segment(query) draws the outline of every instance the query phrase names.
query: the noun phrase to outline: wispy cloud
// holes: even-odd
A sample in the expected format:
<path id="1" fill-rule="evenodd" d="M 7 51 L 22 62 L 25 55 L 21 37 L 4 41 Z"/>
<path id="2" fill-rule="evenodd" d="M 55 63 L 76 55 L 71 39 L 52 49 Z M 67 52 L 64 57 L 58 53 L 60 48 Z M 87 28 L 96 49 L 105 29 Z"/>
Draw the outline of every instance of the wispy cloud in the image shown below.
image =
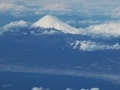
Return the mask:
<path id="1" fill-rule="evenodd" d="M 3 87 L 6 88 L 8 87 L 12 87 L 12 84 L 4 84 Z"/>
<path id="2" fill-rule="evenodd" d="M 14 4 L 6 3 L 0 3 L 0 10 L 4 12 L 9 10 L 18 11 L 23 11 L 27 8 L 25 6 L 19 5 L 19 6 Z"/>
<path id="3" fill-rule="evenodd" d="M 24 11 L 28 10 L 26 9 L 28 8 L 22 5 L 18 5 L 9 3 L 0 3 L 0 13 L 8 13 L 16 17 L 22 16 L 24 13 Z M 21 15 L 21 13 L 22 13 L 22 14 Z"/>
<path id="4" fill-rule="evenodd" d="M 113 9 L 112 10 L 110 14 L 112 18 L 120 18 L 120 6 L 117 7 Z"/>
<path id="5" fill-rule="evenodd" d="M 7 15 L 10 15 L 16 17 L 23 17 L 27 15 L 33 15 L 33 13 L 34 13 L 39 9 L 37 7 L 35 8 L 27 6 L 23 4 L 19 4 L 13 3 L 14 4 L 10 3 L 0 3 L 0 14 L 4 14 L 3 13 Z"/>
<path id="6" fill-rule="evenodd" d="M 53 3 L 55 4 L 50 4 L 45 6 L 41 6 L 43 7 L 39 10 L 48 10 L 46 11 L 51 10 L 58 11 L 56 10 L 61 11 L 65 11 L 69 10 L 68 7 L 69 9 L 69 5 L 65 4 L 57 3 Z"/>
<path id="7" fill-rule="evenodd" d="M 83 25 L 89 26 L 92 25 L 96 25 L 101 23 L 101 21 L 97 20 L 92 20 L 88 19 L 90 20 L 80 20 L 78 21 L 74 20 L 70 20 L 66 21 L 67 24 L 74 25 L 81 25 L 79 27 Z"/>
<path id="8" fill-rule="evenodd" d="M 46 5 L 41 5 L 40 9 L 39 9 L 34 13 L 37 15 L 39 15 L 40 13 L 40 15 L 44 13 L 45 12 L 49 13 L 50 14 L 54 14 L 54 13 L 58 14 L 62 14 L 63 12 L 67 12 L 66 13 L 72 10 L 68 4 L 57 3 L 54 3 Z"/>

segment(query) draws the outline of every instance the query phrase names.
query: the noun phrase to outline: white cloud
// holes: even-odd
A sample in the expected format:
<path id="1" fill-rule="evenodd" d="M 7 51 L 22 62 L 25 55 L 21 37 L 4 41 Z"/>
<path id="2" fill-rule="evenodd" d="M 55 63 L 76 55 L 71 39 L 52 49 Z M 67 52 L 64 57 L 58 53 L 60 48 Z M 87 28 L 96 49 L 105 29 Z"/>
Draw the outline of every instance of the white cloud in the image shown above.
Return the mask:
<path id="1" fill-rule="evenodd" d="M 89 41 L 81 41 L 77 40 L 74 42 L 74 45 L 73 42 L 69 44 L 71 45 L 69 46 L 73 46 L 73 49 L 78 49 L 84 51 L 90 51 L 103 50 L 115 50 L 120 49 L 120 44 L 118 43 L 117 43 L 113 45 L 103 44 L 95 42 Z"/>
<path id="2" fill-rule="evenodd" d="M 29 16 L 31 11 L 32 13 L 36 11 L 36 9 L 32 8 L 29 7 L 29 8 L 26 6 L 21 4 L 21 5 L 9 3 L 0 3 L 0 14 L 4 13 L 10 15 L 17 17 L 22 17 L 26 15 L 27 13 L 27 16 L 29 12 Z"/>
<path id="3" fill-rule="evenodd" d="M 98 88 L 92 88 L 90 89 L 80 89 L 83 90 L 101 90 Z"/>
<path id="4" fill-rule="evenodd" d="M 49 88 L 45 89 L 42 87 L 34 87 L 30 90 L 51 90 Z M 99 88 L 95 87 L 96 88 L 86 89 L 80 89 L 83 90 L 101 90 Z M 65 90 L 72 90 L 74 89 L 68 88 Z"/>
<path id="5" fill-rule="evenodd" d="M 7 3 L 0 3 L 0 13 L 8 13 L 6 14 L 10 13 L 9 14 L 14 16 L 17 17 L 24 16 L 24 11 L 28 10 L 27 9 L 26 7 L 22 5 L 18 5 Z"/>
<path id="6" fill-rule="evenodd" d="M 87 35 L 91 36 L 95 38 L 97 37 L 100 38 L 115 38 L 120 37 L 120 22 L 107 22 L 100 24 L 96 25 L 92 25 L 86 28 L 84 28 L 84 30 L 86 34 Z"/>
<path id="7" fill-rule="evenodd" d="M 99 90 L 99 88 L 92 88 L 89 90 Z"/>
<path id="8" fill-rule="evenodd" d="M 101 22 L 99 21 L 95 20 L 97 21 L 93 20 L 81 20 L 83 21 L 78 21 L 78 23 L 83 25 L 88 24 L 99 24 Z"/>
<path id="9" fill-rule="evenodd" d="M 20 5 L 16 5 L 8 3 L 0 3 L 0 10 L 5 12 L 5 11 L 9 10 L 18 11 L 23 11 L 27 8 L 24 6 Z"/>
<path id="10" fill-rule="evenodd" d="M 41 5 L 40 9 L 38 9 L 35 13 L 36 15 L 40 15 L 46 13 L 46 11 L 48 15 L 48 13 L 51 14 L 55 14 L 53 13 L 58 14 L 60 14 L 58 15 L 69 12 L 70 10 L 71 12 L 70 6 L 68 4 L 56 3 L 51 3 L 53 4 Z"/>
<path id="11" fill-rule="evenodd" d="M 48 10 L 46 11 L 50 10 L 54 10 L 57 11 L 55 10 L 59 11 L 58 10 L 62 11 L 60 10 L 65 11 L 70 10 L 68 9 L 69 5 L 58 3 L 53 3 L 55 4 L 50 4 L 45 6 L 41 6 L 43 7 L 39 10 Z"/>
<path id="12" fill-rule="evenodd" d="M 81 28 L 81 26 L 78 30 L 77 28 L 78 32 L 76 32 L 76 34 L 80 34 L 88 36 L 95 38 L 116 38 L 120 37 L 120 22 L 116 21 L 117 22 L 113 21 L 109 21 L 99 24 L 97 24 L 101 22 L 99 21 L 94 21 L 90 20 L 84 21 L 78 21 L 78 22 L 70 20 L 71 21 L 66 22 L 68 23 L 72 23 L 73 24 L 77 23 L 84 24 L 88 24 L 89 26 L 85 28 Z M 52 34 L 56 32 L 53 31 L 44 31 L 43 34 Z M 83 33 L 78 33 L 81 32 Z M 70 30 L 69 28 L 68 30 Z M 73 29 L 72 31 L 74 31 Z"/>
<path id="13" fill-rule="evenodd" d="M 44 89 L 43 87 L 34 87 L 30 90 L 51 90 L 48 88 Z"/>
<path id="14" fill-rule="evenodd" d="M 65 90 L 72 90 L 74 89 L 68 88 Z"/>
<path id="15" fill-rule="evenodd" d="M 41 32 L 43 33 L 41 34 L 47 34 L 51 35 L 57 33 L 56 31 L 52 30 L 48 31 L 46 30 Z"/>
<path id="16" fill-rule="evenodd" d="M 43 88 L 42 87 L 38 88 L 39 87 L 34 87 L 30 90 L 43 90 Z"/>
<path id="17" fill-rule="evenodd" d="M 94 38 L 116 38 L 120 37 L 120 22 L 116 22 L 110 21 L 112 22 L 107 22 L 101 23 L 100 21 L 96 20 L 84 20 L 80 21 L 68 20 L 70 21 L 65 21 L 69 24 L 75 25 L 76 24 L 80 24 L 81 26 L 84 25 L 88 24 L 89 26 L 85 28 L 80 28 L 80 31 L 84 33 L 84 35 L 86 35 L 90 36 Z M 24 6 L 20 5 L 18 5 L 7 3 L 0 3 L 0 13 L 3 12 L 10 11 L 11 15 L 17 16 L 21 15 L 25 15 L 22 13 L 20 13 L 26 11 L 28 8 Z M 59 12 L 61 10 L 65 11 L 67 13 L 66 11 L 72 10 L 70 9 L 74 6 L 71 5 L 71 6 L 67 4 L 55 3 L 54 4 L 50 4 L 46 6 L 41 6 L 43 7 L 39 10 L 36 11 L 35 9 L 33 12 L 37 11 L 36 12 L 36 14 L 42 14 L 44 13 L 40 10 L 45 10 L 43 11 L 48 10 L 57 11 Z M 113 10 L 110 10 L 107 12 L 112 13 L 112 17 L 118 17 L 120 16 L 119 9 L 120 11 L 120 6 L 117 6 L 119 7 L 113 9 L 112 8 L 114 7 L 110 7 L 103 11 L 102 11 L 103 13 L 109 9 L 111 9 Z M 93 6 L 89 11 L 89 7 L 85 8 L 87 7 L 82 6 L 82 10 L 81 8 L 82 11 L 86 11 L 86 10 L 94 13 L 94 10 L 92 11 Z M 44 31 L 43 34 L 52 34 L 54 33 L 53 31 L 47 32 L 49 31 Z M 98 5 L 97 10 L 101 10 L 105 9 L 105 7 L 101 8 L 103 7 L 99 6 Z M 78 13 L 80 7 L 76 5 L 77 8 L 75 9 Z M 74 11 L 74 8 L 73 9 Z"/>
<path id="18" fill-rule="evenodd" d="M 23 28 L 28 26 L 27 22 L 23 21 L 25 20 L 21 20 L 19 21 L 15 21 L 8 24 L 0 28 L 0 34 L 2 34 L 7 31 L 14 31 L 13 28 Z"/>
<path id="19" fill-rule="evenodd" d="M 60 33 L 54 30 L 49 30 L 51 31 L 45 30 L 43 30 L 35 32 L 34 30 L 29 32 L 34 35 L 40 35 L 44 34 L 51 35 L 58 33 Z"/>
<path id="20" fill-rule="evenodd" d="M 112 8 L 111 17 L 114 18 L 120 18 L 120 6 L 117 7 L 113 9 Z"/>
<path id="21" fill-rule="evenodd" d="M 27 27 L 28 26 L 27 22 L 23 21 L 25 20 L 21 20 L 19 21 L 15 21 L 8 24 L 3 27 L 4 29 L 8 29 L 16 27 Z"/>
<path id="22" fill-rule="evenodd" d="M 70 0 L 68 3 L 61 3 L 61 1 L 59 2 L 58 1 L 55 1 L 56 2 L 50 3 L 50 1 L 45 1 L 46 3 L 48 3 L 48 4 L 44 4 L 42 2 L 44 2 L 44 0 L 41 1 L 37 0 L 37 1 L 32 1 L 32 0 L 26 2 L 26 0 L 22 2 L 27 4 L 26 5 L 25 4 L 22 4 L 21 5 L 19 3 L 22 3 L 18 1 L 15 1 L 18 2 L 18 3 L 15 4 L 15 3 L 9 3 L 7 2 L 7 3 L 3 2 L 0 3 L 0 13 L 7 12 L 11 13 L 11 15 L 14 15 L 14 16 L 19 17 L 19 16 L 23 16 L 27 14 L 26 11 L 28 11 L 30 13 L 30 10 L 32 13 L 31 13 L 33 15 L 33 14 L 44 14 L 46 12 L 48 14 L 48 12 L 53 14 L 53 12 L 55 13 L 55 12 L 57 12 L 56 14 L 60 14 L 63 13 L 63 12 L 66 13 L 68 15 L 68 11 L 71 16 L 71 14 L 79 14 L 79 15 L 82 15 L 82 14 L 87 15 L 87 16 L 95 14 L 99 12 L 99 14 L 107 13 L 106 14 L 109 13 L 111 15 L 111 13 L 113 13 L 113 15 L 112 16 L 114 16 L 114 14 L 117 15 L 116 12 L 118 13 L 119 10 L 119 7 L 114 9 L 114 8 L 109 8 L 105 6 L 105 7 L 104 6 L 95 6 L 95 5 L 93 6 L 93 5 L 84 5 L 84 4 L 77 4 L 77 3 L 72 3 L 72 4 L 69 3 L 69 2 L 71 2 Z M 32 6 L 34 6 L 34 3 L 38 4 L 38 5 L 35 5 L 35 6 L 37 6 L 37 7 L 29 7 L 27 6 L 28 3 L 31 3 L 32 4 Z M 82 2 L 84 2 L 84 0 Z M 88 0 L 87 2 L 89 2 Z M 65 1 L 62 1 L 65 2 Z M 70 11 L 72 11 L 70 12 Z M 43 12 L 45 12 L 43 13 Z M 117 17 L 118 17 L 119 15 Z M 74 2 L 74 1 L 73 1 Z M 38 2 L 38 3 L 37 2 Z M 49 3 L 48 3 L 49 2 Z M 31 6 L 31 5 L 30 5 Z M 47 12 L 46 11 L 47 11 Z"/>

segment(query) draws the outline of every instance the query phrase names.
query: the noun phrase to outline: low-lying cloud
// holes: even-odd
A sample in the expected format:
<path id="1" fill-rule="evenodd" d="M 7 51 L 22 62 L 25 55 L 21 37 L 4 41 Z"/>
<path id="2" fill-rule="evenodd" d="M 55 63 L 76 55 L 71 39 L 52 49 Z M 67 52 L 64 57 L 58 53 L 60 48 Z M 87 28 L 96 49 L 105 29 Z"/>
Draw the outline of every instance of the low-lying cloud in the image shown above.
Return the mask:
<path id="1" fill-rule="evenodd" d="M 80 90 L 100 90 L 100 89 L 96 87 L 95 88 L 87 89 L 83 89 L 83 88 Z M 74 89 L 68 88 L 65 90 L 72 90 Z"/>
<path id="2" fill-rule="evenodd" d="M 14 21 L 0 28 L 0 35 L 4 33 L 5 32 L 9 31 L 14 32 L 14 28 L 23 28 L 28 27 L 28 25 L 26 21 L 22 20 L 18 21 Z"/>
<path id="3" fill-rule="evenodd" d="M 45 89 L 42 87 L 34 87 L 30 90 L 51 90 L 49 88 Z M 86 89 L 80 89 L 83 90 L 101 90 L 99 88 L 95 87 L 96 88 Z M 75 89 L 68 88 L 65 90 L 73 90 Z"/>
<path id="4" fill-rule="evenodd" d="M 48 88 L 44 89 L 43 87 L 34 87 L 30 90 L 51 90 Z"/>
<path id="5" fill-rule="evenodd" d="M 35 30 L 33 30 L 29 32 L 33 35 L 51 35 L 59 33 L 58 31 L 53 30 L 47 31 L 49 30 L 43 30 L 39 31 L 38 29 L 37 33 Z"/>
<path id="6" fill-rule="evenodd" d="M 75 42 L 71 43 L 70 44 L 71 47 L 72 45 L 73 49 L 78 49 L 84 51 L 90 51 L 103 50 L 116 50 L 120 49 L 120 44 L 118 43 L 117 43 L 113 45 L 103 44 L 95 42 L 89 41 L 91 40 L 86 41 L 82 41 L 76 40 Z"/>
<path id="7" fill-rule="evenodd" d="M 53 30 L 49 31 L 45 30 L 46 31 L 42 31 L 42 34 L 46 34 L 51 35 L 56 33 L 58 32 Z"/>
<path id="8" fill-rule="evenodd" d="M 86 34 L 87 35 L 91 36 L 95 38 L 97 37 L 98 38 L 115 38 L 120 37 L 120 22 L 108 22 L 104 23 L 96 25 L 92 25 L 84 29 Z"/>
<path id="9" fill-rule="evenodd" d="M 101 90 L 98 88 L 92 88 L 90 89 L 80 89 L 83 90 Z"/>
<path id="10" fill-rule="evenodd" d="M 78 30 L 76 27 L 77 32 L 73 30 L 70 31 L 75 32 L 75 34 L 80 34 L 88 36 L 95 38 L 102 38 L 104 39 L 109 38 L 107 39 L 114 38 L 119 38 L 120 36 L 120 23 L 118 20 L 117 22 L 113 21 L 109 21 L 102 23 L 100 22 L 102 21 L 98 21 L 86 20 L 88 21 L 82 20 L 84 21 L 78 21 L 77 23 L 82 23 L 79 25 L 84 24 L 88 24 L 88 27 L 82 28 L 81 26 Z M 6 25 L 1 28 L 3 30 L 0 30 L 0 34 L 7 30 L 12 28 L 13 27 L 24 27 L 29 26 L 26 24 L 28 23 L 23 20 L 21 20 L 19 21 L 12 22 Z M 51 31 L 43 31 L 42 34 L 53 34 L 57 32 Z M 67 21 L 69 22 L 65 22 L 68 23 L 75 24 L 76 22 L 77 21 Z M 4 7 L 4 5 L 2 6 L 0 6 L 0 8 Z M 10 6 L 12 5 L 7 5 Z M 68 30 L 70 30 L 69 28 Z"/>

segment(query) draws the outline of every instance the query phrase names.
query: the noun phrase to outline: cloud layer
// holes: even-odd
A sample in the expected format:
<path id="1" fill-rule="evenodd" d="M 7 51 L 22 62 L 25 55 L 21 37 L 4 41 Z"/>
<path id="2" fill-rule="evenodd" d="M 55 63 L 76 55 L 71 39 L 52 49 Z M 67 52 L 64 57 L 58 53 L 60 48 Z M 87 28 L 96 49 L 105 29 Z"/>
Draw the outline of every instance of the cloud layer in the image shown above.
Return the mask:
<path id="1" fill-rule="evenodd" d="M 119 0 L 113 0 L 115 1 L 111 0 L 105 0 L 107 1 L 102 0 L 98 1 L 94 0 L 88 1 L 90 0 L 40 0 L 42 1 L 37 0 L 33 1 L 34 0 L 21 0 L 19 1 L 24 2 L 28 5 L 38 5 L 36 6 L 43 4 L 56 3 L 77 3 L 82 4 L 80 3 L 87 5 L 93 4 L 91 5 L 96 4 L 98 5 L 103 4 L 119 4 L 120 2 Z M 18 1 L 19 0 L 9 0 L 9 2 L 14 3 Z M 0 2 L 8 2 L 8 0 L 1 0 Z"/>
<path id="2" fill-rule="evenodd" d="M 12 15 L 16 17 L 20 17 L 23 16 L 21 17 L 28 15 L 26 16 L 31 15 L 36 15 L 41 14 L 39 15 L 43 14 L 41 15 L 49 14 L 60 15 L 64 14 L 71 15 L 71 14 L 78 15 L 83 15 L 81 14 L 88 16 L 94 15 L 97 16 L 102 16 L 100 15 L 107 16 L 111 16 L 113 18 L 119 18 L 120 15 L 119 10 L 120 7 L 117 5 L 112 6 L 112 5 L 107 6 L 101 5 L 103 6 L 99 5 L 98 6 L 96 5 L 84 5 L 86 4 L 90 4 L 91 1 L 79 0 L 81 1 L 76 0 L 77 3 L 75 3 L 75 1 L 69 1 L 67 2 L 69 3 L 64 3 L 68 1 L 60 1 L 53 0 L 53 2 L 50 1 L 52 0 L 44 1 L 45 0 L 39 1 L 40 0 L 35 1 L 29 0 L 31 1 L 24 0 L 26 1 L 21 2 L 14 0 L 13 3 L 8 3 L 11 2 L 12 2 L 12 0 L 7 1 L 3 0 L 4 1 L 0 1 L 0 14 L 2 13 L 6 13 Z M 98 1 L 95 3 L 99 2 L 98 4 L 99 4 L 101 3 Z M 83 5 L 83 2 L 87 2 L 88 3 L 84 3 Z M 27 4 L 30 5 L 30 6 L 27 6 Z M 78 3 L 80 3 L 82 4 L 78 4 Z M 36 7 L 31 7 L 34 6 Z M 73 3 L 70 3 L 71 2 Z M 31 5 L 30 4 L 31 2 Z"/>
<path id="3" fill-rule="evenodd" d="M 120 36 L 120 21 L 115 21 L 117 22 L 113 21 L 107 21 L 103 23 L 100 24 L 100 21 L 93 21 L 90 20 L 86 21 L 78 21 L 77 24 L 82 24 L 80 23 L 84 24 L 88 23 L 86 24 L 90 25 L 84 28 L 80 27 L 79 29 L 75 29 L 79 31 L 78 32 L 78 33 L 76 31 L 76 34 L 84 35 L 89 36 L 95 38 L 104 38 L 102 39 L 110 38 L 108 39 L 113 38 L 119 38 Z M 27 22 L 23 21 L 25 20 L 21 20 L 19 21 L 14 21 L 6 25 L 1 28 L 0 27 L 1 31 L 0 29 L 0 34 L 4 32 L 4 31 L 8 31 L 8 29 L 11 29 L 15 27 L 21 28 L 22 27 L 26 27 L 28 26 Z M 53 31 L 43 31 L 42 34 L 54 34 L 57 32 Z M 75 24 L 76 21 L 69 21 L 66 23 L 71 23 Z M 70 30 L 73 32 L 74 30 Z M 79 32 L 81 32 L 83 33 L 79 33 Z"/>
<path id="4" fill-rule="evenodd" d="M 100 21 L 99 18 L 103 18 L 107 16 L 107 17 L 116 18 L 120 18 L 120 6 L 118 5 L 104 6 L 86 5 L 79 5 L 75 3 L 76 4 L 61 3 L 54 1 L 52 2 L 55 2 L 47 5 L 42 4 L 37 7 L 31 7 L 24 4 L 19 4 L 20 2 L 16 3 L 18 4 L 12 3 L 4 3 L 4 0 L 2 1 L 0 1 L 0 14 L 5 13 L 3 14 L 9 15 L 9 14 L 14 16 L 17 17 L 27 15 L 36 15 L 40 14 L 44 15 L 47 14 L 60 15 L 64 14 L 69 15 L 82 15 L 86 17 L 93 16 L 91 17 L 98 16 L 98 20 L 95 19 L 96 17 L 92 20 L 86 19 L 88 20 L 81 20 L 81 18 L 77 21 L 68 20 L 67 23 L 74 25 L 77 23 L 77 25 L 83 26 L 87 24 L 88 26 L 84 28 L 79 27 L 81 32 L 83 30 L 86 36 L 87 35 L 96 38 L 116 38 L 120 37 L 120 22 L 119 20 L 113 21 L 107 21 L 107 20 L 103 22 Z M 84 2 L 84 0 L 80 1 L 76 0 L 76 2 Z M 28 2 L 29 1 L 25 0 L 24 2 Z M 35 1 L 31 1 L 29 2 L 34 2 L 35 4 Z M 11 0 L 11 2 L 15 2 L 13 1 Z M 45 1 L 40 1 L 43 2 Z M 67 1 L 62 1 L 65 2 Z M 85 1 L 88 2 L 90 1 Z M 57 10 L 57 14 L 56 12 Z"/>
<path id="5" fill-rule="evenodd" d="M 14 4 L 6 3 L 0 3 L 0 10 L 3 10 L 3 12 L 10 10 L 17 11 L 23 11 L 27 8 L 25 6 L 19 5 L 19 6 Z"/>
<path id="6" fill-rule="evenodd" d="M 73 49 L 78 49 L 84 51 L 90 51 L 103 50 L 116 50 L 120 49 L 120 44 L 118 43 L 117 43 L 113 45 L 103 44 L 95 42 L 89 41 L 82 41 L 77 40 L 74 42 L 69 44 L 71 45 L 69 46 L 73 46 Z"/>
<path id="7" fill-rule="evenodd" d="M 28 8 L 23 5 L 20 5 L 8 3 L 0 3 L 0 15 L 2 13 L 6 13 L 16 17 L 19 17 L 24 16 L 25 11 L 29 10 L 27 9 Z"/>
<path id="8" fill-rule="evenodd" d="M 57 3 L 53 3 L 55 4 L 50 4 L 45 6 L 41 6 L 43 7 L 39 10 L 48 10 L 46 11 L 52 10 L 56 10 L 54 11 L 58 10 L 57 11 L 61 10 L 59 11 L 63 10 L 61 11 L 67 11 L 69 6 L 69 5 Z"/>

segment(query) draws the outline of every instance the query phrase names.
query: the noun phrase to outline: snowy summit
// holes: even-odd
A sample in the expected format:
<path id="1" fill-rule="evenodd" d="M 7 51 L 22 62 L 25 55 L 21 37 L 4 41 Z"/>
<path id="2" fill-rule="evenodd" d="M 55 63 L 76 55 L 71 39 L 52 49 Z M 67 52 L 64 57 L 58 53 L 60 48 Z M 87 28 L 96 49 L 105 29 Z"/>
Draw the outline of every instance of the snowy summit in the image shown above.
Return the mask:
<path id="1" fill-rule="evenodd" d="M 47 15 L 45 16 L 36 22 L 30 27 L 33 28 L 53 28 L 61 31 L 65 33 L 76 34 L 80 34 L 81 33 L 79 29 L 73 27 L 67 24 L 55 17 L 50 15 Z"/>

